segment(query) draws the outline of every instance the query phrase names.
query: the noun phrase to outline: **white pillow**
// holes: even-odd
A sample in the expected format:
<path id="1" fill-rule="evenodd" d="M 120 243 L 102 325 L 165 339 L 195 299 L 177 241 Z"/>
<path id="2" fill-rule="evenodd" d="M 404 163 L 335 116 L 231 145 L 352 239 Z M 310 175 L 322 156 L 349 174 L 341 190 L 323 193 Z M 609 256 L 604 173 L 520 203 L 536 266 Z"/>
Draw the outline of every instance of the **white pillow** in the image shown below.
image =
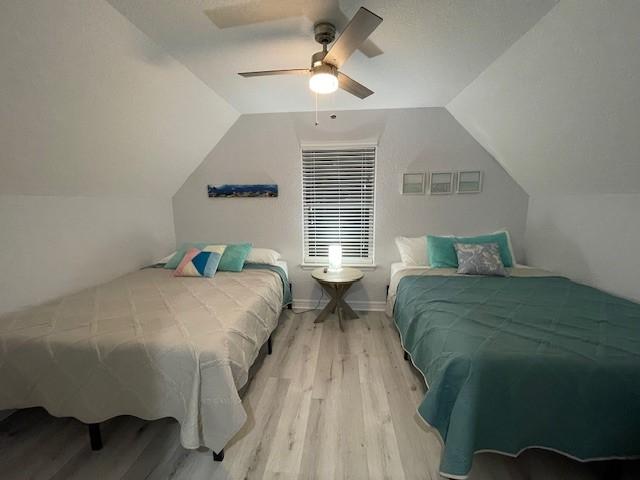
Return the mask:
<path id="1" fill-rule="evenodd" d="M 395 242 L 403 264 L 415 266 L 428 266 L 427 244 L 427 240 L 426 236 L 416 237 L 402 237 L 400 236 L 395 238 Z"/>
<path id="2" fill-rule="evenodd" d="M 506 234 L 508 246 L 511 256 L 513 264 L 513 266 L 516 266 L 516 262 L 517 264 L 515 253 L 512 245 L 511 238 L 509 232 L 506 228 L 505 228 L 492 233 L 500 233 L 504 232 Z"/>
<path id="3" fill-rule="evenodd" d="M 176 253 L 176 251 L 173 252 L 165 257 L 155 262 L 156 264 L 161 263 L 166 264 Z"/>
<path id="4" fill-rule="evenodd" d="M 271 249 L 261 248 L 252 248 L 247 258 L 246 257 L 246 262 L 251 263 L 259 263 L 272 265 L 276 265 L 278 261 L 281 257 L 280 253 L 276 251 Z"/>

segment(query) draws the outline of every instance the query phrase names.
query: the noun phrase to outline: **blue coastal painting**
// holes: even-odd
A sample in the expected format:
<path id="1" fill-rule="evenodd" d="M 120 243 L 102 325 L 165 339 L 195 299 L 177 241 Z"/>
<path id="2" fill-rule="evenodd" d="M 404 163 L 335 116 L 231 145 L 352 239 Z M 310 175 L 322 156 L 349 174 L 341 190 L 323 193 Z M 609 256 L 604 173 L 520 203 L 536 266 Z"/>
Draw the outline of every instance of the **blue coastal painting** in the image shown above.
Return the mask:
<path id="1" fill-rule="evenodd" d="M 208 195 L 210 198 L 215 197 L 278 197 L 278 188 L 277 184 L 250 184 L 246 185 L 236 184 L 225 184 L 221 185 L 207 185 Z"/>

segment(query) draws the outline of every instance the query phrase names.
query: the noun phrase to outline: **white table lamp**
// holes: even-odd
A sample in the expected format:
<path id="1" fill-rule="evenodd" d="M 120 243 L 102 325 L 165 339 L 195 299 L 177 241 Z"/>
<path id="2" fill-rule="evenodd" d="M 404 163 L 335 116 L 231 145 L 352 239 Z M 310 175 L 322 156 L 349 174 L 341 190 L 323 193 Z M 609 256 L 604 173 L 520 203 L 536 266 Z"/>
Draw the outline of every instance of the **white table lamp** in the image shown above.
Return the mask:
<path id="1" fill-rule="evenodd" d="M 329 245 L 328 255 L 328 259 L 329 263 L 327 271 L 330 272 L 338 272 L 342 270 L 342 249 L 340 244 L 335 244 L 333 245 Z"/>

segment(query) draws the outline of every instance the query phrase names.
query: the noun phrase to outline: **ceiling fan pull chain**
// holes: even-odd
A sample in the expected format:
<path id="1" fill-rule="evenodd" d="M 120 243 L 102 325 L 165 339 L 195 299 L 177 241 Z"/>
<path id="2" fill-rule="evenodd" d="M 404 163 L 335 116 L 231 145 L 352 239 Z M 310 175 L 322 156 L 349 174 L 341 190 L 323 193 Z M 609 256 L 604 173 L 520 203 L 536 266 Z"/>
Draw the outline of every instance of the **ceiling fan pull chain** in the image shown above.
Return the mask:
<path id="1" fill-rule="evenodd" d="M 315 126 L 317 126 L 319 125 L 318 118 L 318 94 L 319 93 L 315 92 Z"/>

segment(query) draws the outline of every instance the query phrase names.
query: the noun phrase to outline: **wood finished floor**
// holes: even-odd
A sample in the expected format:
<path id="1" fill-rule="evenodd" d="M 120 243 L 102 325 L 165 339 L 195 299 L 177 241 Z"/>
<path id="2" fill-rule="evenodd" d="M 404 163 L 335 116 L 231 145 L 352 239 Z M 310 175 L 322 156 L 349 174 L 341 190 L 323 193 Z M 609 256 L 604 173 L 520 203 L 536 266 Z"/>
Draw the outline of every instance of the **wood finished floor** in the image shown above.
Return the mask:
<path id="1" fill-rule="evenodd" d="M 104 449 L 96 453 L 89 449 L 86 427 L 75 420 L 53 418 L 41 409 L 21 410 L 0 423 L 0 479 L 198 479 L 252 479 L 267 478 L 290 479 L 440 479 L 438 468 L 441 447 L 436 435 L 421 423 L 415 410 L 424 393 L 422 378 L 403 358 L 398 336 L 390 321 L 381 313 L 361 313 L 361 318 L 345 322 L 345 333 L 339 332 L 334 317 L 319 325 L 312 323 L 317 312 L 295 314 L 287 310 L 274 337 L 274 353 L 263 360 L 243 398 L 250 419 L 228 446 L 224 463 L 214 463 L 209 451 L 188 451 L 179 446 L 177 422 L 169 419 L 147 422 L 131 417 L 118 417 L 103 424 Z M 506 479 L 527 480 L 640 478 L 640 462 L 604 462 L 582 464 L 549 452 L 527 451 L 516 459 L 490 454 L 476 455 L 470 480 Z"/>

